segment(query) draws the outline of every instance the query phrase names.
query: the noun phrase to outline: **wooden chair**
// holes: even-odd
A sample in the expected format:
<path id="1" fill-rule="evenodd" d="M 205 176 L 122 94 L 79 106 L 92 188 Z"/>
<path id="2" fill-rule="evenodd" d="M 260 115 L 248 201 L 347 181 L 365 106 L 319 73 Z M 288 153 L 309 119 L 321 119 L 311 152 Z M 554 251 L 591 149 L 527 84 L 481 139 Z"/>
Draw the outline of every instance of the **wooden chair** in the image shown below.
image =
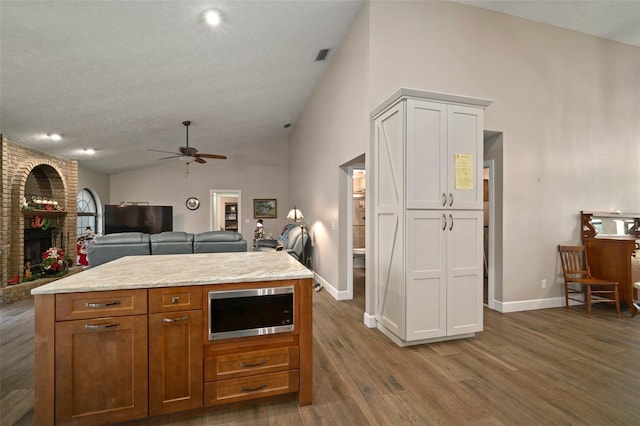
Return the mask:
<path id="1" fill-rule="evenodd" d="M 618 288 L 619 283 L 595 278 L 590 273 L 586 251 L 584 246 L 565 246 L 559 245 L 558 248 L 560 255 L 563 272 L 565 295 L 565 307 L 569 308 L 569 299 L 584 302 L 587 308 L 588 319 L 592 317 L 592 303 L 608 303 L 615 304 L 618 319 L 620 316 L 620 306 Z M 577 293 L 584 294 L 584 298 L 571 297 Z M 569 284 L 578 284 L 580 289 L 572 288 Z"/>

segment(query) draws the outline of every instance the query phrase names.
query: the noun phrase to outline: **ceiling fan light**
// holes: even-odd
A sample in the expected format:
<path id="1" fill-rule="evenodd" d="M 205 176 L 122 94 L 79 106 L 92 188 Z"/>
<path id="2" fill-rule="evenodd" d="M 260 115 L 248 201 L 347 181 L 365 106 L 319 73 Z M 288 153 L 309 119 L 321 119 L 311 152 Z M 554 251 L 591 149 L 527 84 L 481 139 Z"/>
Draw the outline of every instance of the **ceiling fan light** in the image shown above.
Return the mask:
<path id="1" fill-rule="evenodd" d="M 196 157 L 185 155 L 183 156 L 178 157 L 181 162 L 188 165 L 195 161 L 196 159 Z"/>

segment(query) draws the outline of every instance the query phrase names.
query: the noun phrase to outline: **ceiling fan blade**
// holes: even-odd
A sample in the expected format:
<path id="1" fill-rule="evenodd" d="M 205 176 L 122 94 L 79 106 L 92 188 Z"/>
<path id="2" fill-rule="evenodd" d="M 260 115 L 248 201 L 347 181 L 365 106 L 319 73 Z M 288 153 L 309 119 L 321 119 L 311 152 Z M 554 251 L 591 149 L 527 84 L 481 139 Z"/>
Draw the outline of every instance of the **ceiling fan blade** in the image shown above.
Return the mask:
<path id="1" fill-rule="evenodd" d="M 182 155 L 174 155 L 172 156 L 165 157 L 158 159 L 161 160 L 175 158 L 182 157 Z"/>
<path id="2" fill-rule="evenodd" d="M 207 154 L 196 153 L 196 157 L 210 158 L 213 159 L 227 159 L 227 157 L 223 155 Z"/>
<path id="3" fill-rule="evenodd" d="M 203 158 L 197 157 L 196 157 L 194 161 L 201 164 L 208 163 Z"/>
<path id="4" fill-rule="evenodd" d="M 170 151 L 166 151 L 160 150 L 149 149 L 148 151 L 158 152 L 163 153 L 173 154 L 178 156 L 182 154 Z"/>

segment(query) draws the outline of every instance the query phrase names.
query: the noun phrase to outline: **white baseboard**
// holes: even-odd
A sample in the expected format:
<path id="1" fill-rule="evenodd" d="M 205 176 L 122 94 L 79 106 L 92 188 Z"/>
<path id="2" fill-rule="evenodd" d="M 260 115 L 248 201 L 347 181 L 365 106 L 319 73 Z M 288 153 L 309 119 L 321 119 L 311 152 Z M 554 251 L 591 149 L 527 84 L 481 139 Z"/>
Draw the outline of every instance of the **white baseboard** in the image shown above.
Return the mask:
<path id="1" fill-rule="evenodd" d="M 375 316 L 376 315 L 370 315 L 365 312 L 363 317 L 363 321 L 365 325 L 369 328 L 376 328 L 377 326 L 377 322 Z"/>
<path id="2" fill-rule="evenodd" d="M 339 300 L 351 300 L 347 291 L 338 291 L 335 287 L 322 277 L 319 274 L 315 273 L 315 281 L 323 286 L 324 290 L 326 290 L 334 299 Z"/>
<path id="3" fill-rule="evenodd" d="M 505 313 L 552 308 L 563 307 L 565 306 L 565 301 L 563 296 L 559 297 L 540 299 L 525 300 L 509 302 L 494 301 L 494 305 L 497 311 Z M 570 300 L 570 306 L 582 304 L 579 302 Z"/>

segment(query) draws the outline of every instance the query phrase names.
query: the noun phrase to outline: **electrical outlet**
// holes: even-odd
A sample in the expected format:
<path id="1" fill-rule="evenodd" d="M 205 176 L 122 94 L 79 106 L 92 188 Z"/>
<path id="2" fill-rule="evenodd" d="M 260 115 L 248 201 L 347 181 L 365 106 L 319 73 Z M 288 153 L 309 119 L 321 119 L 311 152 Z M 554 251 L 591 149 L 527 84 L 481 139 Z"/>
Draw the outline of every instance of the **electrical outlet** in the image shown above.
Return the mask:
<path id="1" fill-rule="evenodd" d="M 546 279 L 542 279 L 541 282 L 541 286 L 543 289 L 547 288 L 547 281 Z"/>
<path id="2" fill-rule="evenodd" d="M 336 227 L 335 222 L 331 222 L 331 230 L 334 231 L 335 231 Z"/>

